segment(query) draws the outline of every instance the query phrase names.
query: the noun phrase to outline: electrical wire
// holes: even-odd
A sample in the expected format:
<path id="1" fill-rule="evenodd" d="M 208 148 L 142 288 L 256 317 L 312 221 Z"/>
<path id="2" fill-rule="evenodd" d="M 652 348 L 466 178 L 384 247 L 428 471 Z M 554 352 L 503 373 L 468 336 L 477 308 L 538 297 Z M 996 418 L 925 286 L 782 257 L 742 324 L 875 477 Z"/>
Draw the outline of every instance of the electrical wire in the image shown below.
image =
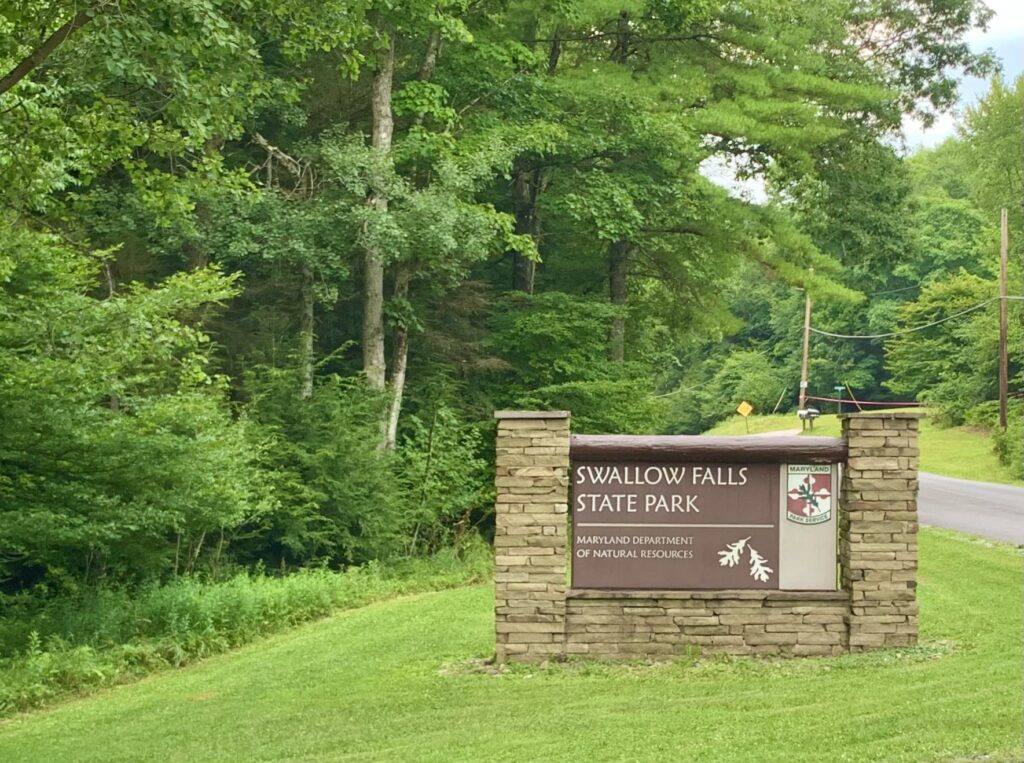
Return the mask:
<path id="1" fill-rule="evenodd" d="M 706 386 L 706 383 L 703 383 L 683 388 L 678 388 L 665 394 L 653 395 L 654 398 L 662 398 L 667 397 L 684 392 L 692 391 Z"/>
<path id="2" fill-rule="evenodd" d="M 904 406 L 913 407 L 922 407 L 921 403 L 917 401 L 873 401 L 827 397 L 815 396 L 808 395 L 806 399 L 827 402 L 853 403 L 859 406 L 863 405 L 887 407 L 894 407 Z"/>
<path id="3" fill-rule="evenodd" d="M 903 292 L 920 288 L 923 284 L 923 282 L 900 288 L 869 293 L 865 296 L 878 296 Z"/>
<path id="4" fill-rule="evenodd" d="M 892 332 L 872 335 L 849 335 L 829 332 L 809 326 L 811 332 L 823 336 L 846 339 L 880 339 L 903 335 L 923 330 L 981 309 L 991 303 L 1000 301 L 1003 297 L 994 297 L 980 303 L 937 320 L 918 326 Z M 1006 296 L 1006 300 L 1024 300 L 1024 296 Z"/>

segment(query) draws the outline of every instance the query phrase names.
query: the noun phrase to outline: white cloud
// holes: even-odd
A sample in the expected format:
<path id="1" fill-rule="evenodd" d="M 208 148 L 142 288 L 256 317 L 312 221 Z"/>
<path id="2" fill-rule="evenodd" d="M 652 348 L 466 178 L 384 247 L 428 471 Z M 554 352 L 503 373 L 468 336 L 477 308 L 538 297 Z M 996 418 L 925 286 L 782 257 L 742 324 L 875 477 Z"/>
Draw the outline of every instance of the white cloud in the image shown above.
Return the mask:
<path id="1" fill-rule="evenodd" d="M 767 194 L 764 180 L 758 177 L 743 179 L 738 178 L 735 166 L 725 157 L 717 155 L 707 158 L 700 166 L 700 173 L 713 183 L 727 190 L 730 195 L 757 204 L 762 204 L 767 201 Z"/>
<path id="2" fill-rule="evenodd" d="M 1018 0 L 987 0 L 986 5 L 996 13 L 989 23 L 987 31 L 974 30 L 966 36 L 967 41 L 976 49 L 992 45 L 995 40 L 1019 39 L 1024 30 L 1024 5 Z"/>
<path id="3" fill-rule="evenodd" d="M 989 48 L 993 49 L 1002 62 L 1004 78 L 1011 81 L 1024 71 L 1024 3 L 1019 0 L 988 0 L 986 4 L 996 13 L 986 31 L 974 30 L 965 36 L 974 51 L 979 52 Z M 988 88 L 988 82 L 975 78 L 964 78 L 961 85 L 960 109 L 953 113 L 940 115 L 933 125 L 926 129 L 918 120 L 909 117 L 904 120 L 903 131 L 907 147 L 911 149 L 934 146 L 955 134 L 956 118 L 963 107 L 974 103 Z"/>
<path id="4" fill-rule="evenodd" d="M 955 134 L 955 130 L 958 114 L 945 113 L 939 115 L 931 126 L 926 128 L 917 117 L 905 117 L 903 123 L 903 133 L 906 146 L 910 149 L 934 147 Z"/>

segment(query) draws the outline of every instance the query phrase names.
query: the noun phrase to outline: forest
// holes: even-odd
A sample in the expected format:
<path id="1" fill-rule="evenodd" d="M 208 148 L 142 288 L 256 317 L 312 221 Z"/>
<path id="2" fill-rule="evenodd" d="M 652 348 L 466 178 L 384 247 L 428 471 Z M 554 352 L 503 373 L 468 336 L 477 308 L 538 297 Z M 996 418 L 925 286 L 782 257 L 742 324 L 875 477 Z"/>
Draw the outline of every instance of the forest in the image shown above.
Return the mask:
<path id="1" fill-rule="evenodd" d="M 568 408 L 578 432 L 700 433 L 748 400 L 758 413 L 796 409 L 805 293 L 812 296 L 817 330 L 882 339 L 812 338 L 811 394 L 829 396 L 835 386 L 870 401 L 920 401 L 943 422 L 991 426 L 995 418 L 997 317 L 995 305 L 959 314 L 997 295 L 999 213 L 1010 209 L 1012 295 L 1021 293 L 1023 79 L 1005 81 L 992 55 L 973 53 L 963 38 L 990 18 L 978 0 L 431 0 L 124 0 L 4 0 L 0 9 L 0 602 L 25 613 L 64 597 L 192 580 L 375 564 L 473 547 L 490 532 L 495 408 Z M 989 92 L 961 116 L 958 135 L 935 148 L 907 153 L 899 133 L 908 114 L 926 123 L 954 107 L 962 75 L 990 78 Z M 997 447 L 1022 475 L 1020 398 Z M 1012 303 L 1010 386 L 1021 388 L 1021 303 Z M 718 172 L 762 190 L 744 196 L 713 181 Z"/>

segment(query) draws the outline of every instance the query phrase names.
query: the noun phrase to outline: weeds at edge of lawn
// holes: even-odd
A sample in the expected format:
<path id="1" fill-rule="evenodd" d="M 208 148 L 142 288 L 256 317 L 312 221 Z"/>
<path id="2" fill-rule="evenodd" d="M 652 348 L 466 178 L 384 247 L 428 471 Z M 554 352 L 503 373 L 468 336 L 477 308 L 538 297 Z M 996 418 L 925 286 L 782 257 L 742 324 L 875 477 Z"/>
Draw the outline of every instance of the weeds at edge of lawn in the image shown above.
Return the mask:
<path id="1" fill-rule="evenodd" d="M 488 580 L 493 570 L 490 547 L 481 542 L 466 548 L 463 558 L 449 550 L 431 557 L 400 560 L 391 565 L 373 564 L 340 572 L 323 569 L 308 570 L 281 578 L 242 574 L 218 584 L 183 578 L 164 586 L 153 587 L 134 597 L 118 592 L 80 602 L 81 606 L 99 608 L 79 618 L 17 618 L 23 622 L 6 624 L 29 628 L 22 647 L 12 654 L 0 655 L 0 726 L 9 716 L 62 700 L 133 681 L 160 670 L 182 666 L 225 652 L 277 632 L 339 612 L 396 596 L 441 590 Z M 44 637 L 39 631 L 47 624 L 55 630 Z M 58 614 L 64 616 L 67 602 L 58 602 Z"/>
<path id="2" fill-rule="evenodd" d="M 1008 541 L 997 540 L 956 530 L 952 530 L 933 526 L 928 526 L 928 533 L 946 540 L 1007 552 L 1024 560 L 1024 544 L 1019 544 Z"/>
<path id="3" fill-rule="evenodd" d="M 589 678 L 669 678 L 677 676 L 691 678 L 718 678 L 728 675 L 758 676 L 765 678 L 899 666 L 915 663 L 931 662 L 969 649 L 958 642 L 950 640 L 930 640 L 911 646 L 829 656 L 803 656 L 798 658 L 755 656 L 739 656 L 720 654 L 702 655 L 697 648 L 671 659 L 602 660 L 588 657 L 570 657 L 564 660 L 552 660 L 539 663 L 515 663 L 495 664 L 493 657 L 483 658 L 479 657 L 446 662 L 438 670 L 438 675 L 449 678 L 476 676 L 502 677 L 510 680 L 523 679 L 576 677 Z"/>

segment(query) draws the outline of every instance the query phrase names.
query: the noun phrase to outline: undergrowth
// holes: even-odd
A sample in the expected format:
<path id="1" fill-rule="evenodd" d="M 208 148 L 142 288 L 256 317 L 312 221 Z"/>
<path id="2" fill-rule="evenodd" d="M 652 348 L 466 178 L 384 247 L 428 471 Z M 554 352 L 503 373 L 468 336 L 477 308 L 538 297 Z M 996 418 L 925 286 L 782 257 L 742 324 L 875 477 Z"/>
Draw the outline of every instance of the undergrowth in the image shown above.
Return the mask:
<path id="1" fill-rule="evenodd" d="M 179 666 L 241 646 L 262 636 L 343 610 L 392 596 L 453 587 L 489 578 L 491 553 L 482 542 L 463 549 L 459 555 L 449 550 L 428 558 L 402 560 L 386 565 L 374 563 L 340 572 L 313 568 L 282 577 L 243 573 L 223 582 L 211 583 L 195 578 L 184 578 L 134 591 L 98 589 L 78 596 L 53 600 L 45 604 L 9 602 L 0 618 L 0 716 L 40 706 L 55 699 L 129 681 L 156 670 Z"/>

